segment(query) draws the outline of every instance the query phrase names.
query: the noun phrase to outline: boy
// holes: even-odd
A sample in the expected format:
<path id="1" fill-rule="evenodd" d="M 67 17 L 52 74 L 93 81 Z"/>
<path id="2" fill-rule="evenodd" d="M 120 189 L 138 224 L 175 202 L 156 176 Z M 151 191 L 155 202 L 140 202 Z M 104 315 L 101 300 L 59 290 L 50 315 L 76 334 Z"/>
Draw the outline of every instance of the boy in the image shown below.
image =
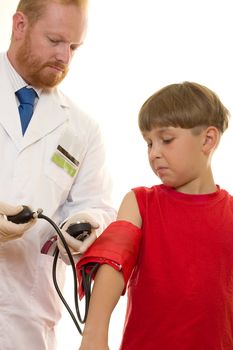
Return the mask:
<path id="1" fill-rule="evenodd" d="M 121 295 L 128 286 L 128 304 L 123 337 L 120 350 L 233 350 L 233 197 L 215 184 L 211 168 L 211 159 L 223 133 L 228 125 L 228 112 L 214 92 L 196 83 L 186 82 L 167 86 L 150 97 L 143 105 L 139 114 L 139 127 L 148 146 L 148 157 L 152 169 L 161 180 L 162 184 L 150 188 L 142 187 L 135 188 L 125 196 L 119 210 L 117 221 L 111 224 L 102 235 L 87 252 L 77 266 L 78 275 L 82 265 L 92 261 L 101 263 L 95 279 L 88 317 L 80 350 L 108 350 L 108 327 L 111 313 Z"/>

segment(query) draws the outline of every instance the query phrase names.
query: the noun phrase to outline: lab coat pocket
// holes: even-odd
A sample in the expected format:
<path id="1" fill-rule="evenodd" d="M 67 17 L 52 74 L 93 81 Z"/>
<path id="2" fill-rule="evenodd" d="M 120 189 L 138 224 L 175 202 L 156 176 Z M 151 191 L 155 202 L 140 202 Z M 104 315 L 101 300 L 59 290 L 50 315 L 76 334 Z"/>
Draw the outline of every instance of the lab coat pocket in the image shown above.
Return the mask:
<path id="1" fill-rule="evenodd" d="M 78 167 L 72 168 L 72 165 L 68 163 L 65 159 L 62 159 L 60 155 L 56 152 L 54 152 L 50 157 L 46 166 L 45 172 L 46 176 L 56 184 L 60 189 L 69 191 L 75 179 L 78 172 Z"/>
<path id="2" fill-rule="evenodd" d="M 53 198 L 57 200 L 57 203 L 61 203 L 66 199 L 71 188 L 78 174 L 81 163 L 84 156 L 84 149 L 83 144 L 75 134 L 69 128 L 65 128 L 65 129 L 56 141 L 56 144 L 47 142 L 46 149 L 45 172 L 47 183 L 46 182 L 47 187 L 51 193 L 50 194 Z"/>
<path id="3" fill-rule="evenodd" d="M 38 261 L 39 265 L 37 269 L 36 274 L 35 282 L 32 293 L 32 299 L 38 314 L 38 317 L 45 320 L 52 325 L 56 324 L 60 318 L 62 309 L 60 299 L 56 291 L 54 286 L 52 277 L 53 257 L 47 255 L 41 254 Z M 57 263 L 56 272 L 57 282 L 62 292 L 65 280 L 65 264 L 59 259 Z"/>
<path id="4" fill-rule="evenodd" d="M 55 148 L 48 145 L 46 158 L 48 162 L 47 165 L 47 174 L 54 178 L 58 185 L 64 187 L 73 182 L 79 170 L 81 162 L 83 158 L 84 148 L 83 142 L 80 141 L 76 134 L 75 136 L 69 128 L 66 128 L 58 140 L 58 142 Z"/>

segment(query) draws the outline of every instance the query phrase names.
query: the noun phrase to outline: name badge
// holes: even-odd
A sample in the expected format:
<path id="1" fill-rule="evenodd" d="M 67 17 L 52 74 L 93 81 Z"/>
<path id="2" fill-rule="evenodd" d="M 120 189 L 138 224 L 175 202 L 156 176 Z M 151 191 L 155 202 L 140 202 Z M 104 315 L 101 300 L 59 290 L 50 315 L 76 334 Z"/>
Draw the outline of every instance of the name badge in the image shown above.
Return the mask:
<path id="1" fill-rule="evenodd" d="M 67 151 L 60 145 L 58 145 L 57 149 L 55 152 L 52 157 L 52 161 L 58 166 L 68 173 L 71 177 L 74 177 L 76 174 L 78 170 L 79 162 Z"/>
<path id="2" fill-rule="evenodd" d="M 66 173 L 72 177 L 73 177 L 77 174 L 79 167 L 80 163 L 80 159 L 82 159 L 83 148 L 80 144 L 76 135 L 74 135 L 72 128 L 71 128 L 67 126 L 60 138 L 56 150 L 52 156 L 51 160 L 58 166 L 63 169 Z"/>

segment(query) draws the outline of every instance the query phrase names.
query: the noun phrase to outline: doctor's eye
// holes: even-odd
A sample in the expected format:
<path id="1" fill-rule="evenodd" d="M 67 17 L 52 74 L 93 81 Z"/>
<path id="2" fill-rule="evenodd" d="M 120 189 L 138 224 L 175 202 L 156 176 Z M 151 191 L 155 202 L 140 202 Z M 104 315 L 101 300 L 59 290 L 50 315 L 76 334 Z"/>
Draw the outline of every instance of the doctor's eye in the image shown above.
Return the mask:
<path id="1" fill-rule="evenodd" d="M 54 38 L 48 37 L 47 38 L 48 40 L 51 44 L 55 46 L 55 45 L 59 44 L 60 40 Z"/>
<path id="2" fill-rule="evenodd" d="M 79 49 L 81 45 L 74 45 L 76 44 L 72 45 L 71 44 L 70 48 L 72 52 L 78 51 L 76 50 Z"/>

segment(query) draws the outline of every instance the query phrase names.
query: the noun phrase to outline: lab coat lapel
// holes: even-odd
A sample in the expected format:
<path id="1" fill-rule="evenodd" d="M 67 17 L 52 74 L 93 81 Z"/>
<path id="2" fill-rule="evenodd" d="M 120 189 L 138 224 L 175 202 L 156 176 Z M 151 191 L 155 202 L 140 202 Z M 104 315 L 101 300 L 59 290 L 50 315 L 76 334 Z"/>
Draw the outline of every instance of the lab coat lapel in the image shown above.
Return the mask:
<path id="1" fill-rule="evenodd" d="M 0 54 L 0 122 L 8 135 L 12 140 L 20 151 L 50 133 L 63 123 L 68 119 L 69 108 L 63 95 L 56 89 L 49 92 L 42 92 L 37 104 L 32 118 L 23 138 L 22 135 L 21 123 L 15 95 L 6 71 L 5 71 L 3 59 L 3 54 Z"/>
<path id="2" fill-rule="evenodd" d="M 16 100 L 14 92 L 11 85 L 7 74 L 3 66 L 3 59 L 1 54 L 0 59 L 0 122 L 8 135 L 9 135 L 18 148 L 19 148 L 22 140 L 22 135 L 20 119 Z"/>
<path id="3" fill-rule="evenodd" d="M 68 115 L 69 107 L 65 104 L 63 100 L 59 94 L 56 89 L 53 91 L 47 93 L 43 91 L 39 99 L 32 118 L 24 136 L 23 141 L 23 148 L 37 141 L 45 136 L 50 133 L 62 124 L 68 119 Z"/>

